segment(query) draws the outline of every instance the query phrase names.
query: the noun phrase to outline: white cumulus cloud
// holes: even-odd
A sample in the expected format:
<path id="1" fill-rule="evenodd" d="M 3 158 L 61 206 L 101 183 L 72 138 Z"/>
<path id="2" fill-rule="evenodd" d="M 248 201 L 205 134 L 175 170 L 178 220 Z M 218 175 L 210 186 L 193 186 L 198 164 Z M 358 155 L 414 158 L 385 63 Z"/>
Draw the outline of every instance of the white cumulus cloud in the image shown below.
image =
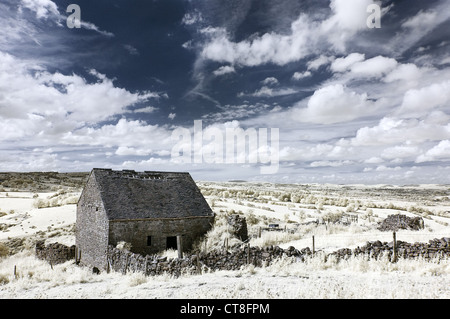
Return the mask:
<path id="1" fill-rule="evenodd" d="M 371 114 L 374 111 L 371 109 L 372 103 L 369 101 L 366 93 L 360 94 L 349 90 L 339 83 L 321 88 L 312 95 L 309 100 L 306 108 L 296 108 L 294 111 L 295 120 L 302 122 L 308 122 L 322 124 L 329 124 L 343 122 L 353 120 L 357 118 Z"/>
<path id="2" fill-rule="evenodd" d="M 450 160 L 450 140 L 443 140 L 423 154 L 419 155 L 416 160 L 417 164 L 418 163 L 433 161 L 446 160 Z"/>

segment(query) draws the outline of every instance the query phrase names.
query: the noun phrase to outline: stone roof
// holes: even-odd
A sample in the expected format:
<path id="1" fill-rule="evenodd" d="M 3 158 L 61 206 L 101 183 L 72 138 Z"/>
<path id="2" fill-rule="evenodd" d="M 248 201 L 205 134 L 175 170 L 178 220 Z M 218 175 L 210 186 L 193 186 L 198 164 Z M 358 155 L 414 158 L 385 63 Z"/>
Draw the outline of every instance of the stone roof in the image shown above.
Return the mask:
<path id="1" fill-rule="evenodd" d="M 91 178 L 94 177 L 99 189 L 108 220 L 127 219 L 167 218 L 206 217 L 214 216 L 214 214 L 204 198 L 196 184 L 189 173 L 173 172 L 137 172 L 130 170 L 114 171 L 110 169 L 92 169 Z"/>

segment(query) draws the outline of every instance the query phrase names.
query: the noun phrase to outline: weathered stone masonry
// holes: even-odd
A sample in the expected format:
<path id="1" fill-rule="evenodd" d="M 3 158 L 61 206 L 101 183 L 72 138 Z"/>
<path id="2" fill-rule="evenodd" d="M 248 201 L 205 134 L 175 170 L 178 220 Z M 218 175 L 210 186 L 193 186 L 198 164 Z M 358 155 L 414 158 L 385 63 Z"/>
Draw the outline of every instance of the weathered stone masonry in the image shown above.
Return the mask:
<path id="1" fill-rule="evenodd" d="M 76 228 L 75 230 L 76 244 L 79 256 L 85 265 L 92 265 L 101 268 L 106 267 L 106 261 L 104 257 L 107 250 L 108 242 L 108 236 L 109 224 L 99 189 L 96 181 L 95 174 L 91 174 L 84 188 L 77 205 Z"/>
<path id="2" fill-rule="evenodd" d="M 228 270 L 237 270 L 246 265 L 251 264 L 257 267 L 261 267 L 283 257 L 292 257 L 298 262 L 303 262 L 313 254 L 309 246 L 299 250 L 292 246 L 285 249 L 278 246 L 256 247 L 250 247 L 246 245 L 239 246 L 229 250 L 214 251 L 189 255 L 184 258 L 177 258 L 169 259 L 165 257 L 136 254 L 126 250 L 118 249 L 110 245 L 107 251 L 107 270 L 112 270 L 123 273 L 132 272 L 140 272 L 150 276 L 167 273 L 176 276 L 183 274 L 195 274 L 205 270 L 209 271 Z M 410 243 L 397 241 L 398 249 L 398 258 L 410 259 L 419 258 L 429 259 L 450 258 L 450 238 L 432 239 L 427 243 Z M 393 247 L 392 243 L 377 241 L 372 241 L 363 246 L 354 249 L 344 248 L 328 254 L 323 255 L 320 251 L 316 254 L 322 254 L 326 260 L 332 258 L 339 260 L 349 258 L 353 256 L 365 256 L 369 259 L 377 259 L 383 256 L 392 257 L 393 253 Z M 56 251 L 41 245 L 36 247 L 36 255 L 42 259 L 54 260 L 56 258 L 49 256 Z M 59 251 L 67 251 L 68 247 Z M 59 248 L 64 245 L 56 244 Z"/>
<path id="3" fill-rule="evenodd" d="M 101 269 L 107 269 L 107 251 L 109 245 L 116 246 L 120 241 L 130 243 L 132 252 L 144 255 L 149 254 L 154 254 L 169 248 L 177 249 L 179 244 L 184 252 L 191 248 L 192 244 L 211 228 L 214 221 L 214 214 L 196 185 L 188 173 L 148 172 L 137 172 L 129 170 L 115 171 L 108 169 L 94 169 L 91 173 L 77 205 L 76 242 L 80 263 Z"/>
<path id="4" fill-rule="evenodd" d="M 41 240 L 36 242 L 35 247 L 35 254 L 37 258 L 41 259 L 46 260 L 51 264 L 57 264 L 66 262 L 75 258 L 75 244 L 69 247 L 65 245 L 58 243 L 52 243 L 46 246 L 45 245 L 45 240 Z"/>
<path id="5" fill-rule="evenodd" d="M 139 251 L 145 253 L 155 253 L 167 249 L 167 238 L 179 234 L 182 238 L 183 251 L 189 250 L 196 239 L 200 237 L 210 229 L 210 219 L 206 216 L 206 220 L 199 218 L 184 218 L 150 219 L 134 220 L 131 224 L 129 220 L 112 220 L 109 224 L 109 242 L 114 246 L 121 241 L 130 243 L 133 251 Z M 149 235 L 151 238 L 151 245 L 148 246 Z"/>
<path id="6" fill-rule="evenodd" d="M 419 230 L 424 228 L 424 221 L 422 217 L 408 217 L 402 214 L 398 214 L 394 215 L 390 215 L 380 223 L 378 229 L 382 231 L 396 231 L 400 229 L 415 230 Z"/>
<path id="7" fill-rule="evenodd" d="M 309 246 L 299 250 L 292 246 L 285 249 L 275 246 L 269 246 L 261 248 L 256 246 L 252 247 L 244 245 L 233 249 L 194 254 L 181 259 L 176 258 L 172 259 L 156 256 L 143 256 L 109 246 L 108 251 L 108 257 L 109 269 L 123 273 L 130 272 L 141 272 L 147 275 L 158 275 L 166 273 L 177 276 L 183 273 L 195 274 L 203 270 L 213 271 L 224 270 L 237 270 L 246 265 L 251 264 L 257 267 L 261 267 L 283 257 L 291 257 L 300 263 L 313 254 Z M 450 238 L 433 239 L 426 243 L 410 243 L 398 241 L 398 258 L 412 259 L 417 258 L 450 258 Z M 323 256 L 325 259 L 334 258 L 338 260 L 350 258 L 352 256 L 365 256 L 369 259 L 377 259 L 385 255 L 390 259 L 394 253 L 392 243 L 373 241 L 354 249 L 344 248 Z"/>

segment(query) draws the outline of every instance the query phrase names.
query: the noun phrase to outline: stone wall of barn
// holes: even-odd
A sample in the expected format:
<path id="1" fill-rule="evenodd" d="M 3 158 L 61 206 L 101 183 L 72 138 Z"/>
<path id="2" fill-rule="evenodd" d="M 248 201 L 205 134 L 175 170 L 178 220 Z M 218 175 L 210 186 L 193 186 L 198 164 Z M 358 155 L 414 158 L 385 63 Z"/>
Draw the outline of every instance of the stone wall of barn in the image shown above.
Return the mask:
<path id="1" fill-rule="evenodd" d="M 76 235 L 77 259 L 82 264 L 103 269 L 107 266 L 106 255 L 108 244 L 108 229 L 109 225 L 97 185 L 94 176 L 91 175 L 81 195 L 77 206 L 76 229 Z"/>
<path id="2" fill-rule="evenodd" d="M 190 250 L 194 242 L 210 230 L 214 221 L 214 217 L 193 217 L 189 218 L 177 218 L 155 219 L 123 220 L 111 220 L 109 226 L 109 245 L 116 246 L 121 240 L 130 244 L 132 253 L 147 254 L 153 254 L 171 248 L 177 249 L 177 236 L 181 236 L 183 252 Z"/>

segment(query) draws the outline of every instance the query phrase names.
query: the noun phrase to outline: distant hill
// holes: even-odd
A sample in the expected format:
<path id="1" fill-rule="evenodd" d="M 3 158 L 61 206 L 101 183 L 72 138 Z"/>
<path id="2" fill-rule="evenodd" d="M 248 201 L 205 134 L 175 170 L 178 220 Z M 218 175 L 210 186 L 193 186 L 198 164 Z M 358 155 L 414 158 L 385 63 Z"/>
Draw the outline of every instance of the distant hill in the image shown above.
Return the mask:
<path id="1" fill-rule="evenodd" d="M 52 188 L 59 187 L 75 188 L 82 189 L 88 177 L 89 173 L 87 172 L 64 173 L 52 172 L 28 172 L 24 173 L 20 172 L 0 172 L 0 191 L 11 191 L 15 190 L 20 191 L 50 191 Z"/>

